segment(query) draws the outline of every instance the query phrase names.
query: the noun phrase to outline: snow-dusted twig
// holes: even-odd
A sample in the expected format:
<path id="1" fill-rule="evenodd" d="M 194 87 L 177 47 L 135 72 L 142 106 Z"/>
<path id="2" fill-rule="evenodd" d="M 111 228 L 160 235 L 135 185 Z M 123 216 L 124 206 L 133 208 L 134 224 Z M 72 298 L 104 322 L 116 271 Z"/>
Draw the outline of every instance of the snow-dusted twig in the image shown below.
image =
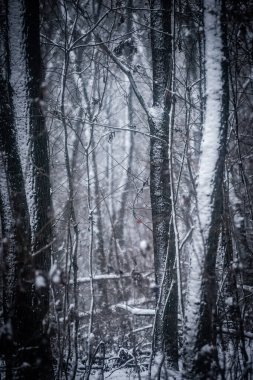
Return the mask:
<path id="1" fill-rule="evenodd" d="M 173 98 L 169 115 L 169 160 L 170 182 L 171 203 L 172 211 L 172 220 L 174 232 L 175 240 L 176 259 L 177 265 L 176 267 L 177 271 L 178 300 L 182 321 L 184 316 L 184 309 L 182 291 L 182 281 L 180 257 L 179 236 L 178 228 L 177 224 L 176 207 L 176 202 L 174 185 L 173 166 L 173 148 L 172 150 L 173 142 L 174 119 L 175 117 L 175 101 L 174 96 Z M 176 91 L 175 90 L 176 70 L 175 53 L 174 38 L 172 38 L 172 73 L 172 92 Z M 173 24 L 173 36 L 175 36 L 175 3 L 173 0 L 173 10 L 172 14 Z"/>
<path id="2" fill-rule="evenodd" d="M 37 255 L 46 250 L 52 246 L 56 240 L 55 237 L 52 241 L 45 245 L 40 249 L 36 251 L 32 254 L 33 257 Z"/>
<path id="3" fill-rule="evenodd" d="M 181 251 L 184 245 L 191 235 L 194 228 L 194 226 L 191 226 L 191 227 L 186 234 L 182 240 L 180 244 L 179 249 Z"/>

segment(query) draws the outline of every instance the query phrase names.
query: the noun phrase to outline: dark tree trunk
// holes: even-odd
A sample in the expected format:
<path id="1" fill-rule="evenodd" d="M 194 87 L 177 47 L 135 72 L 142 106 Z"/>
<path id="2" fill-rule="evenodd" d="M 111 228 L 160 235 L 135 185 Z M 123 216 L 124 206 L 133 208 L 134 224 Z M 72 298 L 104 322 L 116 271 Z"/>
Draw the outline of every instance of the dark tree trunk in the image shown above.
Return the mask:
<path id="1" fill-rule="evenodd" d="M 3 16 L 1 27 L 1 55 L 4 60 L 1 64 L 0 92 L 1 100 L 0 158 L 1 172 L 1 221 L 4 257 L 4 320 L 9 336 L 3 347 L 6 363 L 6 378 L 28 379 L 53 379 L 52 360 L 49 339 L 46 333 L 43 319 L 48 311 L 49 300 L 48 295 L 47 273 L 42 273 L 49 270 L 50 248 L 46 248 L 51 240 L 50 211 L 50 192 L 47 147 L 47 137 L 42 114 L 40 108 L 40 55 L 39 32 L 39 1 L 9 1 L 5 2 L 1 1 Z M 24 173 L 24 162 L 22 158 L 26 155 L 29 160 L 31 154 L 31 164 L 28 173 Z M 25 113 L 21 115 L 18 104 L 24 104 Z M 23 62 L 17 62 L 22 53 L 24 58 Z M 19 97 L 21 88 L 26 97 Z M 29 140 L 30 146 L 23 142 Z"/>
<path id="2" fill-rule="evenodd" d="M 174 236 L 174 232 L 172 227 L 171 213 L 172 207 L 171 203 L 170 182 L 168 146 L 165 142 L 169 142 L 169 128 L 171 128 L 169 114 L 171 110 L 172 104 L 171 88 L 172 84 L 172 41 L 171 37 L 172 29 L 171 25 L 172 5 L 170 1 L 155 0 L 151 2 L 151 42 L 153 73 L 153 117 L 149 121 L 151 135 L 154 135 L 162 140 L 152 138 L 150 145 L 150 190 L 153 226 L 153 240 L 156 282 L 160 292 L 159 301 L 159 310 L 156 317 L 156 325 L 155 352 L 165 352 L 169 364 L 176 368 L 178 365 L 178 336 L 177 322 L 178 310 Z"/>

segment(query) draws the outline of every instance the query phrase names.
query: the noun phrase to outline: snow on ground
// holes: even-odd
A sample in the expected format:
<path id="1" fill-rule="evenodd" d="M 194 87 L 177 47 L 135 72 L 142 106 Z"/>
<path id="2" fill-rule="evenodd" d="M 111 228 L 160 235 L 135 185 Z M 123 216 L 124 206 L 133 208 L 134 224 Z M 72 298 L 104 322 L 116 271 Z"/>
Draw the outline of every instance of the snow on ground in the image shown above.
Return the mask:
<path id="1" fill-rule="evenodd" d="M 135 373 L 133 370 L 120 369 L 114 371 L 107 374 L 105 371 L 104 375 L 104 379 L 113 380 L 137 380 L 135 379 L 147 380 L 148 378 L 148 371 L 144 371 L 139 374 L 141 375 L 138 375 L 136 371 Z M 167 380 L 180 380 L 181 376 L 178 373 L 170 371 L 171 372 L 167 374 L 167 377 L 165 377 L 161 376 L 161 380 L 167 378 Z M 90 376 L 90 380 L 102 380 L 102 378 L 100 374 L 95 374 Z"/>

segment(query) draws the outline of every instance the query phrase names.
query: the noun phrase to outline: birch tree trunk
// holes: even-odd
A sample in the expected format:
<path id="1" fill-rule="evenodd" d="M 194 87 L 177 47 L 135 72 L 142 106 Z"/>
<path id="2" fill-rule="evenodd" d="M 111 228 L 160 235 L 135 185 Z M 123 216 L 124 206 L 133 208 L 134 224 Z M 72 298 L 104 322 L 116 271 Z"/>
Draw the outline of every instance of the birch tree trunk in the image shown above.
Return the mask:
<path id="1" fill-rule="evenodd" d="M 225 60 L 226 54 L 226 31 L 223 23 L 224 7 L 223 1 L 209 0 L 204 0 L 204 7 L 206 84 L 207 94 L 205 116 L 201 146 L 201 152 L 197 191 L 197 215 L 195 219 L 195 227 L 192 240 L 192 249 L 190 253 L 190 271 L 188 287 L 185 328 L 185 355 L 184 360 L 185 379 L 217 379 L 218 374 L 217 360 L 215 315 L 216 311 L 216 277 L 215 268 L 219 237 L 221 230 L 221 221 L 223 206 L 223 197 L 222 190 L 228 121 L 228 102 L 229 98 L 227 60 Z"/>
<path id="2" fill-rule="evenodd" d="M 1 157 L 0 156 L 1 174 L 0 194 L 1 200 L 1 224 L 2 228 L 5 270 L 4 275 L 4 315 L 5 323 L 9 330 L 9 344 L 4 347 L 7 379 L 16 378 L 21 379 L 26 378 L 49 379 L 53 377 L 52 360 L 49 339 L 44 331 L 43 320 L 48 311 L 49 302 L 46 270 L 48 271 L 50 262 L 51 224 L 49 170 L 49 166 L 47 150 L 47 136 L 40 106 L 40 78 L 39 9 L 39 2 L 9 0 L 4 4 L 1 0 L 4 17 L 1 32 L 1 53 L 4 60 L 1 64 L 1 119 L 2 125 L 0 133 Z"/>

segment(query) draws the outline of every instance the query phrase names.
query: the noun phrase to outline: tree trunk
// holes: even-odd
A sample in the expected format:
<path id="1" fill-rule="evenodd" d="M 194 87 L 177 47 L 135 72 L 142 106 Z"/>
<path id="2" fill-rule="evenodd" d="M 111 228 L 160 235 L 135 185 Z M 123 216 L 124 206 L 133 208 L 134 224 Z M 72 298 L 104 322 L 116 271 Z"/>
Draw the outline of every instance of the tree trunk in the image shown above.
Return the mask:
<path id="1" fill-rule="evenodd" d="M 155 346 L 155 351 L 161 353 L 165 352 L 167 357 L 169 366 L 178 367 L 178 347 L 177 324 L 178 312 L 177 287 L 175 261 L 174 231 L 171 227 L 171 212 L 172 208 L 171 201 L 168 147 L 166 143 L 169 141 L 169 124 L 172 101 L 171 90 L 172 80 L 172 47 L 171 36 L 172 30 L 171 25 L 172 3 L 167 1 L 155 0 L 151 2 L 151 42 L 153 73 L 153 104 L 152 117 L 149 121 L 151 135 L 158 137 L 162 140 L 151 138 L 150 147 L 150 190 L 153 226 L 153 237 L 156 283 L 160 293 L 158 301 L 158 311 L 156 317 Z"/>
<path id="2" fill-rule="evenodd" d="M 14 378 L 45 379 L 53 378 L 52 360 L 49 340 L 45 332 L 44 319 L 48 310 L 49 300 L 46 273 L 49 268 L 51 233 L 50 192 L 47 147 L 47 137 L 40 105 L 40 55 L 39 32 L 39 1 L 18 1 L 11 0 L 3 4 L 4 20 L 1 30 L 1 46 L 5 59 L 1 68 L 1 116 L 2 126 L 0 134 L 2 179 L 1 184 L 1 218 L 4 253 L 4 315 L 5 323 L 9 328 L 11 338 L 9 345 L 4 346 L 6 363 L 6 375 L 8 379 Z"/>
<path id="3" fill-rule="evenodd" d="M 228 105 L 229 95 L 227 61 L 222 58 L 226 56 L 226 33 L 222 18 L 224 14 L 223 4 L 214 0 L 205 0 L 204 5 L 205 40 L 206 76 L 207 95 L 205 117 L 201 147 L 201 152 L 197 192 L 197 215 L 195 221 L 195 228 L 193 233 L 192 250 L 190 254 L 190 274 L 189 278 L 185 330 L 185 379 L 217 379 L 216 322 L 216 275 L 215 270 L 219 236 L 221 232 L 223 201 L 222 187 L 223 181 L 228 121 Z"/>
<path id="4" fill-rule="evenodd" d="M 127 172 L 124 177 L 120 205 L 117 215 L 117 219 L 115 225 L 115 233 L 120 249 L 125 250 L 125 237 L 124 239 L 125 231 L 125 217 L 128 197 L 131 186 L 131 180 L 133 160 L 134 148 L 134 136 L 133 132 L 127 132 L 126 141 L 126 151 L 128 155 L 127 163 L 126 168 L 127 168 Z M 130 83 L 129 83 L 127 91 L 127 114 L 126 121 L 129 128 L 133 128 L 134 124 L 134 110 L 133 106 L 134 94 L 133 89 Z M 126 31 L 127 35 L 131 35 L 133 28 L 133 15 L 132 11 L 133 5 L 133 0 L 127 0 L 127 16 Z M 126 55 L 125 59 L 127 60 L 130 67 L 134 64 L 134 49 Z M 135 44 L 133 33 L 132 38 Z"/>

